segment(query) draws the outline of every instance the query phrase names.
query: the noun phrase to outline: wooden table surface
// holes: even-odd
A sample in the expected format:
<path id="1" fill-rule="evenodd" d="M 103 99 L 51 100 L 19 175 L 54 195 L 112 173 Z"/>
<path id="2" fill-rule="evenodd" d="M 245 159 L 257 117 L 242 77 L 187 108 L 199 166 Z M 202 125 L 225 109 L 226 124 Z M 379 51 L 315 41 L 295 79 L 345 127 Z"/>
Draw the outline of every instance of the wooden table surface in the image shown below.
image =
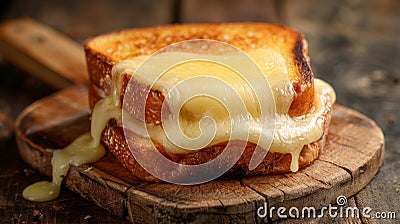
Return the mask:
<path id="1" fill-rule="evenodd" d="M 315 75 L 326 80 L 335 87 L 339 104 L 355 109 L 376 121 L 385 134 L 385 159 L 382 167 L 371 183 L 354 196 L 348 199 L 348 204 L 361 208 L 370 207 L 375 212 L 395 212 L 397 219 L 388 219 L 384 220 L 361 218 L 349 219 L 337 217 L 333 220 L 328 217 L 306 220 L 312 222 L 349 222 L 364 223 L 399 222 L 400 218 L 400 86 L 400 2 L 395 0 L 377 1 L 370 0 L 366 1 L 345 0 L 335 1 L 299 0 L 274 1 L 240 0 L 233 4 L 229 1 L 194 0 L 186 1 L 120 1 L 52 1 L 48 0 L 39 2 L 16 0 L 15 1 L 1 1 L 0 14 L 2 20 L 23 16 L 29 16 L 62 32 L 81 43 L 86 38 L 95 34 L 122 28 L 156 25 L 175 22 L 224 21 L 260 21 L 284 23 L 297 29 L 306 35 L 309 45 L 312 67 Z M 3 131 L 25 106 L 38 99 L 51 93 L 55 90 L 4 61 L 0 58 L 0 116 L 0 132 L 0 223 L 120 223 L 127 222 L 124 218 L 116 217 L 65 189 L 57 200 L 45 203 L 35 203 L 24 200 L 20 195 L 25 186 L 44 177 L 24 163 L 18 155 L 16 143 L 12 136 Z M 301 223 L 305 220 L 283 220 L 282 223 Z"/>

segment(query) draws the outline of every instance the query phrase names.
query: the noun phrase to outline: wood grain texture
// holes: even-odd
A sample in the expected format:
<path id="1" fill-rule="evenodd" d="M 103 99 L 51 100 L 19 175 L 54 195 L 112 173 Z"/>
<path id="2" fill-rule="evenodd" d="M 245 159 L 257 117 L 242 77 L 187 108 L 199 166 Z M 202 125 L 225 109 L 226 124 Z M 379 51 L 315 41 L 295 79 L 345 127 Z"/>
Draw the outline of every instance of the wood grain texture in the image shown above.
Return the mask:
<path id="1" fill-rule="evenodd" d="M 326 148 L 320 157 L 310 166 L 297 172 L 282 175 L 260 176 L 238 179 L 219 179 L 202 185 L 184 186 L 165 183 L 156 183 L 140 182 L 129 175 L 115 160 L 109 153 L 101 160 L 95 163 L 71 168 L 65 180 L 65 185 L 74 192 L 115 214 L 126 217 L 136 223 L 179 222 L 202 223 L 210 220 L 224 223 L 235 222 L 252 223 L 263 222 L 256 214 L 257 209 L 266 202 L 271 206 L 297 207 L 312 206 L 319 208 L 335 202 L 338 195 L 351 196 L 364 187 L 374 176 L 383 161 L 384 143 L 383 134 L 373 121 L 363 115 L 341 106 L 335 105 Z M 27 108 L 18 118 L 16 133 L 21 157 L 36 169 L 48 176 L 51 172 L 50 159 L 52 154 L 44 149 L 49 148 L 59 148 L 64 146 L 89 128 L 87 97 L 87 89 L 82 86 L 67 89 L 38 101 Z M 279 217 L 272 216 L 273 221 Z"/>

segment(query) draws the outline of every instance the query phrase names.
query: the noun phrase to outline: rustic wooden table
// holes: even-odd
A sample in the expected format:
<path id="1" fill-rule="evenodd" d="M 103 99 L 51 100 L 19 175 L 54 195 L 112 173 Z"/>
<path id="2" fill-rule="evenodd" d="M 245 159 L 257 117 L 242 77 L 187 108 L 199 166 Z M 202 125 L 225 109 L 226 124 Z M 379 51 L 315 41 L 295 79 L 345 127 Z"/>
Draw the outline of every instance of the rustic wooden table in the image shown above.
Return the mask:
<path id="1" fill-rule="evenodd" d="M 400 166 L 400 23 L 400 2 L 395 0 L 389 1 L 348 1 L 344 0 L 323 2 L 315 0 L 257 1 L 237 1 L 234 5 L 229 1 L 194 0 L 188 1 L 129 1 L 119 0 L 112 3 L 105 1 L 41 1 L 40 4 L 29 1 L 15 0 L 17 1 L 2 1 L 0 11 L 2 19 L 12 18 L 20 16 L 30 16 L 64 33 L 79 42 L 92 35 L 122 28 L 154 25 L 175 22 L 221 21 L 261 21 L 285 23 L 304 33 L 308 39 L 313 70 L 317 77 L 325 79 L 335 87 L 339 104 L 355 109 L 376 121 L 385 134 L 385 161 L 375 178 L 359 193 L 348 199 L 348 204 L 361 208 L 370 207 L 376 212 L 396 212 L 397 219 L 377 219 L 357 218 L 353 219 L 324 217 L 317 219 L 279 221 L 284 223 L 319 222 L 352 222 L 361 223 L 400 222 L 400 177 L 398 173 Z M 46 203 L 34 203 L 24 200 L 21 196 L 22 189 L 31 183 L 45 178 L 26 164 L 20 159 L 14 139 L 8 134 L 0 134 L 0 223 L 120 223 L 127 222 L 125 218 L 117 217 L 90 203 L 66 189 L 57 200 Z M 4 61 L 0 61 L 0 116 L 0 124 L 9 124 L 23 108 L 32 102 L 55 91 L 40 81 L 17 69 Z M 2 129 L 7 129 L 7 125 L 1 125 Z M 1 128 L 0 132 L 5 133 Z"/>

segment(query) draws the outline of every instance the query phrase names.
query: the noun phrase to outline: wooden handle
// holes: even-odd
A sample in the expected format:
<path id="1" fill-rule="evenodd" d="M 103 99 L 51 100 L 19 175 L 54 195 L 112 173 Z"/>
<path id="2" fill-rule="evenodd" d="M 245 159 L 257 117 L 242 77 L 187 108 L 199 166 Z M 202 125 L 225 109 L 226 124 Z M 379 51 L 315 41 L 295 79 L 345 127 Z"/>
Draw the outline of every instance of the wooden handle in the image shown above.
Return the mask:
<path id="1" fill-rule="evenodd" d="M 4 59 L 13 63 L 22 69 L 42 80 L 48 84 L 56 88 L 62 88 L 74 84 L 80 84 L 85 83 L 88 78 L 84 51 L 82 46 L 64 35 L 46 26 L 27 18 L 23 18 L 7 21 L 0 25 L 0 53 Z"/>

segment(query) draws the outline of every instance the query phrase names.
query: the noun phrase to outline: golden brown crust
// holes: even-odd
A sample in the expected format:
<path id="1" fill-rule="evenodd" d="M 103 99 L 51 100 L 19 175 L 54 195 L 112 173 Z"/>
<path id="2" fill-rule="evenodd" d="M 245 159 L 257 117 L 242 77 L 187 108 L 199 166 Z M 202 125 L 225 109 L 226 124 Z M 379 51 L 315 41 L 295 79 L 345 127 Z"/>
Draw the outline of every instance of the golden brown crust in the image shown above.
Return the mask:
<path id="1" fill-rule="evenodd" d="M 307 45 L 305 40 L 301 34 L 293 30 L 283 26 L 260 23 L 229 23 L 227 24 L 194 24 L 174 25 L 157 27 L 126 30 L 103 35 L 89 39 L 85 45 L 85 49 L 90 80 L 92 83 L 107 94 L 110 94 L 111 82 L 111 70 L 114 64 L 122 60 L 139 55 L 148 55 L 172 43 L 192 39 L 210 39 L 222 41 L 233 45 L 245 51 L 260 48 L 270 48 L 280 53 L 286 60 L 292 82 L 295 88 L 296 94 L 289 110 L 289 115 L 294 116 L 298 116 L 309 112 L 313 106 L 314 89 L 313 86 L 313 74 L 310 67 L 307 54 Z M 151 123 L 160 123 L 161 118 L 160 111 L 164 97 L 161 93 L 156 90 L 151 90 L 148 99 L 150 110 L 145 111 L 146 115 L 146 122 Z M 135 85 L 135 90 L 139 93 L 147 92 L 149 87 L 145 84 L 134 81 Z M 139 107 L 131 106 L 131 112 L 139 118 L 143 118 L 143 111 L 134 111 Z M 125 83 L 122 89 L 124 90 L 128 82 Z M 131 79 L 128 75 L 124 79 Z"/>
<path id="2" fill-rule="evenodd" d="M 307 113 L 313 106 L 312 101 L 314 94 L 313 75 L 307 54 L 308 54 L 307 43 L 303 38 L 299 36 L 293 49 L 294 56 L 294 60 L 296 65 L 297 70 L 300 74 L 300 79 L 294 83 L 294 89 L 296 93 L 293 100 L 288 112 L 290 116 L 299 116 Z M 301 90 L 307 85 L 306 92 Z"/>

